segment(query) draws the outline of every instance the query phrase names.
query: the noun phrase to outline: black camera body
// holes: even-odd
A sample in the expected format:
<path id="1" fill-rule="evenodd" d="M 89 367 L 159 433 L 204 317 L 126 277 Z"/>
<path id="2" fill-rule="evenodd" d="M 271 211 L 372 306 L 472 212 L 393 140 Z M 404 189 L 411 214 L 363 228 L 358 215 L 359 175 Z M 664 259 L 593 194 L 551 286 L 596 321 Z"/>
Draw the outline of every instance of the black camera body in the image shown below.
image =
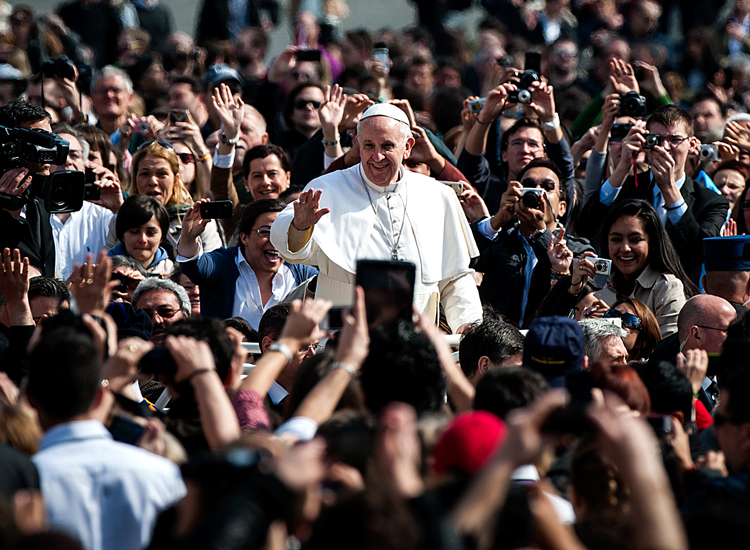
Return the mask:
<path id="1" fill-rule="evenodd" d="M 647 113 L 646 98 L 635 91 L 630 91 L 619 96 L 620 106 L 620 115 L 636 118 L 646 117 Z"/>
<path id="2" fill-rule="evenodd" d="M 645 142 L 643 146 L 644 149 L 652 149 L 658 145 L 662 145 L 663 139 L 661 135 L 657 134 L 645 134 Z"/>
<path id="3" fill-rule="evenodd" d="M 75 68 L 73 63 L 66 55 L 62 55 L 56 59 L 46 61 L 41 64 L 41 72 L 45 78 L 52 78 L 56 76 L 62 78 L 66 78 L 70 80 L 75 80 Z"/>
<path id="4" fill-rule="evenodd" d="M 62 165 L 66 163 L 70 143 L 55 134 L 39 129 L 8 128 L 0 125 L 0 174 L 15 168 L 21 167 L 21 160 L 32 163 Z M 0 195 L 0 207 L 10 210 L 19 210 L 33 198 L 40 198 L 49 213 L 73 212 L 81 209 L 84 198 L 84 173 L 77 171 L 61 171 L 47 176 L 36 174 L 32 176 L 32 183 L 21 196 Z"/>
<path id="5" fill-rule="evenodd" d="M 530 104 L 533 100 L 533 94 L 530 88 L 534 82 L 539 82 L 540 78 L 538 72 L 529 68 L 523 72 L 520 77 L 520 82 L 517 89 L 510 92 L 508 98 L 509 102 L 525 104 Z"/>

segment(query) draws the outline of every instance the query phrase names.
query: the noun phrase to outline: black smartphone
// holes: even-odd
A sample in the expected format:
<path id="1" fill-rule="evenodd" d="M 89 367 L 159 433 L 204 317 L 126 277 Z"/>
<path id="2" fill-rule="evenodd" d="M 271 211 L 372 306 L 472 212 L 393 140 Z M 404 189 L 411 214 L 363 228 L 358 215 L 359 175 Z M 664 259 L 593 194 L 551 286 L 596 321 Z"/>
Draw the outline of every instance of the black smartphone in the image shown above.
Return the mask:
<path id="1" fill-rule="evenodd" d="M 627 135 L 631 129 L 633 125 L 632 123 L 616 123 L 612 125 L 610 133 L 610 140 L 614 140 L 616 141 L 624 139 Z"/>
<path id="2" fill-rule="evenodd" d="M 200 214 L 203 219 L 221 219 L 232 218 L 234 213 L 232 201 L 227 200 L 225 201 L 214 201 L 200 204 Z"/>
<path id="3" fill-rule="evenodd" d="M 145 426 L 126 417 L 115 413 L 108 428 L 114 440 L 124 443 L 135 445 L 145 429 Z"/>
<path id="4" fill-rule="evenodd" d="M 541 52 L 537 51 L 530 51 L 525 53 L 525 58 L 524 71 L 534 70 L 537 74 L 541 74 L 541 61 L 542 57 Z"/>
<path id="5" fill-rule="evenodd" d="M 187 122 L 187 111 L 184 109 L 171 109 L 169 116 L 171 123 L 180 122 Z"/>
<path id="6" fill-rule="evenodd" d="M 101 200 L 101 188 L 93 183 L 89 183 L 84 185 L 84 200 L 92 201 Z"/>
<path id="7" fill-rule="evenodd" d="M 570 395 L 570 400 L 568 405 L 552 412 L 543 426 L 543 431 L 550 433 L 570 433 L 579 436 L 591 431 L 592 427 L 585 411 L 591 403 L 591 371 L 581 371 L 566 377 L 566 387 Z"/>
<path id="8" fill-rule="evenodd" d="M 321 62 L 321 51 L 316 49 L 313 50 L 298 50 L 295 55 L 297 61 L 304 62 Z"/>
<path id="9" fill-rule="evenodd" d="M 321 329 L 329 331 L 336 331 L 340 330 L 343 326 L 343 318 L 342 314 L 344 310 L 349 308 L 337 307 L 332 307 L 328 312 L 327 316 L 321 324 Z"/>
<path id="10" fill-rule="evenodd" d="M 159 375 L 163 374 L 169 376 L 174 376 L 177 371 L 177 365 L 167 348 L 162 345 L 153 348 L 140 359 L 138 367 L 141 373 L 153 375 Z"/>
<path id="11" fill-rule="evenodd" d="M 88 167 L 86 167 L 84 173 L 84 184 L 91 184 L 97 181 L 97 177 L 92 168 Z"/>
<path id="12" fill-rule="evenodd" d="M 410 262 L 374 260 L 358 260 L 356 268 L 356 285 L 364 288 L 368 326 L 371 328 L 387 324 L 397 320 L 412 321 L 412 309 L 416 269 L 415 263 Z"/>

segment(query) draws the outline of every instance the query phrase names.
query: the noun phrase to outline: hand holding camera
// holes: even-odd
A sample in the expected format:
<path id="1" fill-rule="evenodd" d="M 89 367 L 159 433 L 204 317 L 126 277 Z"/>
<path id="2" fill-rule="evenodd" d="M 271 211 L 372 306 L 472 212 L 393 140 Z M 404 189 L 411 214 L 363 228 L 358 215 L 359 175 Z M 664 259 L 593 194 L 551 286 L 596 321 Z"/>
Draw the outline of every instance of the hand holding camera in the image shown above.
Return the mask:
<path id="1" fill-rule="evenodd" d="M 577 261 L 574 261 L 571 265 L 571 282 L 570 293 L 577 293 L 581 291 L 582 287 L 587 281 L 596 277 L 597 273 L 594 261 L 598 259 L 593 252 L 584 252 Z"/>

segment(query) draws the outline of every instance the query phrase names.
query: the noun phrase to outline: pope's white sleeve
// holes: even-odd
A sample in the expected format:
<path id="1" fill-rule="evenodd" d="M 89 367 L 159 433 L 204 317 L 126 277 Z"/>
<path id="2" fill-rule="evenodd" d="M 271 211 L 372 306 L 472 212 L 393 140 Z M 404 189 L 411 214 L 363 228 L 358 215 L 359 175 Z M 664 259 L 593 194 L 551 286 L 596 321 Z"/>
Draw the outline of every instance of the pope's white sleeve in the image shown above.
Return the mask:
<path id="1" fill-rule="evenodd" d="M 278 251 L 284 260 L 294 263 L 309 263 L 314 253 L 313 239 L 310 237 L 303 247 L 296 252 L 292 252 L 289 247 L 289 233 L 294 214 L 293 203 L 290 203 L 279 215 L 272 225 L 270 239 L 272 244 Z"/>
<path id="2" fill-rule="evenodd" d="M 448 324 L 454 332 L 462 325 L 468 323 L 480 323 L 482 319 L 482 306 L 474 276 L 474 270 L 469 271 L 450 279 L 444 280 L 439 283 L 441 302 L 444 308 Z"/>

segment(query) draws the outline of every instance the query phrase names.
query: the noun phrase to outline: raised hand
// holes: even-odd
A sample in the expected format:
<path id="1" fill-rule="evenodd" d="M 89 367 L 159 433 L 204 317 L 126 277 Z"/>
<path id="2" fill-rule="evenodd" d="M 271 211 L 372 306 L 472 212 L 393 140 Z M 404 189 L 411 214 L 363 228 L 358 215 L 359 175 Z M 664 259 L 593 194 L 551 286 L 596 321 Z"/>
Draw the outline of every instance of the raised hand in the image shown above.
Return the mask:
<path id="1" fill-rule="evenodd" d="M 528 106 L 535 111 L 541 121 L 545 123 L 553 121 L 556 113 L 554 99 L 554 91 L 553 87 L 545 82 L 534 82 L 532 86 L 533 92 L 533 101 Z"/>
<path id="2" fill-rule="evenodd" d="M 29 174 L 28 168 L 21 167 L 9 170 L 0 176 L 0 193 L 15 196 L 20 196 L 30 184 L 33 176 Z"/>
<path id="3" fill-rule="evenodd" d="M 476 118 L 480 124 L 487 125 L 498 118 L 501 114 L 505 107 L 509 92 L 515 89 L 515 85 L 508 83 L 504 83 L 491 90 L 487 95 L 485 103 L 482 109 Z"/>
<path id="4" fill-rule="evenodd" d="M 736 121 L 726 123 L 724 141 L 729 144 L 733 145 L 741 150 L 750 151 L 750 132 L 744 124 Z"/>
<path id="5" fill-rule="evenodd" d="M 354 129 L 361 115 L 367 107 L 375 103 L 365 94 L 354 94 L 349 96 L 348 96 L 345 104 L 343 118 L 339 126 L 339 130 L 343 132 Z M 358 149 L 356 146 L 354 149 Z"/>
<path id="6" fill-rule="evenodd" d="M 324 94 L 324 100 L 319 109 L 319 115 L 321 123 L 324 128 L 328 127 L 335 132 L 343 120 L 345 108 L 347 100 L 347 95 L 343 93 L 343 89 L 336 83 L 333 88 L 327 85 Z"/>
<path id="7" fill-rule="evenodd" d="M 78 304 L 78 308 L 81 313 L 86 313 L 105 310 L 110 302 L 111 291 L 120 284 L 118 280 L 110 281 L 112 266 L 112 259 L 108 257 L 103 249 L 98 255 L 97 264 L 93 264 L 93 255 L 89 254 L 85 263 L 80 268 L 76 269 L 67 282 L 70 291 Z"/>
<path id="8" fill-rule="evenodd" d="M 550 239 L 547 252 L 551 265 L 551 269 L 559 273 L 566 273 L 568 272 L 573 259 L 573 252 L 566 246 L 565 231 L 563 227 L 559 232 L 557 236 Z"/>
<path id="9" fill-rule="evenodd" d="M 729 218 L 721 230 L 721 236 L 737 236 L 737 224 L 734 219 Z"/>
<path id="10" fill-rule="evenodd" d="M 596 258 L 595 254 L 591 252 L 584 252 L 579 258 L 579 259 L 571 264 L 572 268 L 571 283 L 571 289 L 577 292 L 581 290 L 583 285 L 590 279 L 594 279 L 596 276 L 595 267 L 592 261 L 587 258 Z"/>
<path id="11" fill-rule="evenodd" d="M 299 231 L 306 231 L 312 227 L 326 214 L 330 212 L 330 208 L 319 208 L 320 198 L 322 194 L 321 190 L 315 191 L 311 189 L 302 193 L 294 204 L 294 218 L 292 223 L 295 229 Z"/>
<path id="12" fill-rule="evenodd" d="M 221 123 L 222 130 L 228 139 L 236 139 L 240 132 L 241 125 L 244 115 L 244 103 L 240 97 L 235 98 L 227 85 L 222 83 L 219 87 L 215 88 L 212 97 L 212 102 Z"/>
<path id="13" fill-rule="evenodd" d="M 29 326 L 34 324 L 28 300 L 29 280 L 29 258 L 22 258 L 19 249 L 15 249 L 11 252 L 10 248 L 5 248 L 2 255 L 2 261 L 0 265 L 0 293 L 7 299 L 6 311 L 10 318 L 10 324 Z"/>
<path id="14" fill-rule="evenodd" d="M 630 91 L 635 91 L 640 93 L 640 88 L 637 80 L 635 77 L 632 65 L 620 59 L 614 59 L 610 61 L 610 82 L 614 90 L 619 94 L 624 94 Z"/>
<path id="15" fill-rule="evenodd" d="M 473 189 L 465 189 L 460 196 L 459 200 L 466 215 L 471 222 L 490 216 L 489 211 L 484 201 L 478 193 Z"/>
<path id="16" fill-rule="evenodd" d="M 705 350 L 696 349 L 692 350 L 688 350 L 685 354 L 686 359 L 683 359 L 682 354 L 678 354 L 676 360 L 676 366 L 690 381 L 694 393 L 696 393 L 701 389 L 703 381 L 706 375 L 708 367 L 708 356 Z"/>
<path id="17" fill-rule="evenodd" d="M 182 225 L 181 236 L 185 238 L 195 239 L 202 234 L 210 220 L 211 219 L 202 219 L 200 212 L 200 205 L 211 201 L 208 199 L 202 199 L 202 200 L 195 202 L 188 210 L 184 216 Z"/>
<path id="18" fill-rule="evenodd" d="M 87 162 L 87 167 L 98 177 L 94 183 L 101 189 L 101 199 L 89 201 L 93 203 L 108 209 L 116 214 L 124 201 L 120 181 L 116 174 L 108 169 L 94 163 Z"/>
<path id="19" fill-rule="evenodd" d="M 291 304 L 291 309 L 290 314 L 281 332 L 280 340 L 291 338 L 298 342 L 297 347 L 308 344 L 325 336 L 326 334 L 318 328 L 320 324 L 325 318 L 332 305 L 330 301 L 321 299 L 315 300 L 308 298 L 303 302 L 299 300 L 294 300 Z"/>

